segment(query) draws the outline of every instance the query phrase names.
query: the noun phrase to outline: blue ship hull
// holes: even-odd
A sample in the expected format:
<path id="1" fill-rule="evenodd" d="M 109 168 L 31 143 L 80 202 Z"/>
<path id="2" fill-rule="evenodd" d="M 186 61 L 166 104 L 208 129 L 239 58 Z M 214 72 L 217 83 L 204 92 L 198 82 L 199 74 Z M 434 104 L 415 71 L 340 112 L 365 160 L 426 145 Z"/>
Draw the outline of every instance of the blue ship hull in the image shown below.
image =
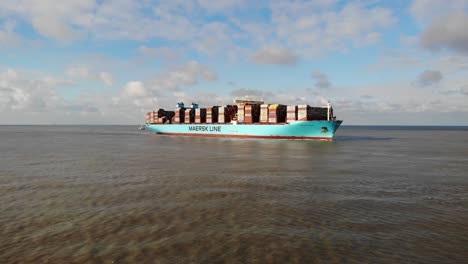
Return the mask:
<path id="1" fill-rule="evenodd" d="M 223 137 L 232 138 L 255 138 L 278 139 L 314 140 L 332 140 L 336 131 L 342 122 L 337 120 L 331 121 L 297 121 L 289 123 L 279 124 L 203 124 L 146 124 L 147 130 L 160 134 L 183 136 Z"/>

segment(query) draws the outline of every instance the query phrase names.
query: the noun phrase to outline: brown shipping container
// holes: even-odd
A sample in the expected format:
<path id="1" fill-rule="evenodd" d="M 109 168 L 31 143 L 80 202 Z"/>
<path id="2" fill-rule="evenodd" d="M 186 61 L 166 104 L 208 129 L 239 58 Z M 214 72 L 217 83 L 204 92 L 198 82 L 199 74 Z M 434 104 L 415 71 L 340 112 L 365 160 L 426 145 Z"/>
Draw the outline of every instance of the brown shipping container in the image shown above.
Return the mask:
<path id="1" fill-rule="evenodd" d="M 198 109 L 195 109 L 195 123 L 200 124 L 201 122 L 200 113 L 201 109 L 200 108 L 196 108 Z"/>
<path id="2" fill-rule="evenodd" d="M 207 107 L 206 110 L 206 123 L 211 124 L 212 122 L 212 107 Z"/>
<path id="3" fill-rule="evenodd" d="M 175 113 L 174 119 L 174 123 L 179 124 L 180 122 L 180 109 L 178 108 L 176 108 Z"/>
<path id="4" fill-rule="evenodd" d="M 287 117 L 286 121 L 289 122 L 296 121 L 297 119 L 297 106 L 292 105 L 288 105 L 290 106 L 287 106 Z"/>
<path id="5" fill-rule="evenodd" d="M 186 109 L 185 111 L 184 122 L 185 124 L 189 124 L 190 122 L 190 110 L 192 109 Z"/>
<path id="6" fill-rule="evenodd" d="M 225 123 L 225 107 L 222 106 L 218 108 L 218 123 Z"/>
<path id="7" fill-rule="evenodd" d="M 236 106 L 238 107 L 237 110 L 237 122 L 240 123 L 244 123 L 245 121 L 245 106 L 244 104 L 240 104 Z"/>
<path id="8" fill-rule="evenodd" d="M 178 110 L 176 110 L 175 124 L 176 123 L 180 124 L 184 123 L 185 115 L 185 108 L 178 108 Z"/>
<path id="9" fill-rule="evenodd" d="M 244 122 L 250 124 L 253 122 L 252 119 L 252 105 L 245 105 L 244 110 Z"/>
<path id="10" fill-rule="evenodd" d="M 268 123 L 277 123 L 277 119 L 276 110 L 278 106 L 277 104 L 271 104 L 273 105 L 269 105 L 268 110 L 269 114 L 268 115 Z"/>
<path id="11" fill-rule="evenodd" d="M 298 105 L 298 113 L 297 117 L 299 118 L 296 118 L 300 121 L 305 121 L 309 120 L 307 118 L 307 111 L 309 107 L 308 105 Z"/>
<path id="12" fill-rule="evenodd" d="M 260 123 L 268 123 L 268 106 L 270 105 L 266 104 L 264 104 L 260 106 Z"/>
<path id="13" fill-rule="evenodd" d="M 281 105 L 275 104 L 274 105 L 270 105 L 268 111 L 269 111 L 268 120 L 269 123 L 282 123 L 286 122 L 286 119 L 287 109 L 285 105 Z"/>

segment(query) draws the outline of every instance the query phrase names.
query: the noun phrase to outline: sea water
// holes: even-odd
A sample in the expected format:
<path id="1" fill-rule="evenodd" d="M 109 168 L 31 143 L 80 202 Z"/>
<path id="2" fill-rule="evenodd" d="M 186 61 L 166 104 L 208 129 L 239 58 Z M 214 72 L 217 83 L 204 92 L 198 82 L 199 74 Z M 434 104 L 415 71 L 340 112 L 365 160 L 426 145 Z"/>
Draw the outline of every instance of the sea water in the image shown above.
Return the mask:
<path id="1" fill-rule="evenodd" d="M 0 126 L 0 263 L 296 263 L 468 263 L 468 127 L 340 127 L 333 142 L 256 140 L 164 136 L 138 131 L 136 126 Z"/>

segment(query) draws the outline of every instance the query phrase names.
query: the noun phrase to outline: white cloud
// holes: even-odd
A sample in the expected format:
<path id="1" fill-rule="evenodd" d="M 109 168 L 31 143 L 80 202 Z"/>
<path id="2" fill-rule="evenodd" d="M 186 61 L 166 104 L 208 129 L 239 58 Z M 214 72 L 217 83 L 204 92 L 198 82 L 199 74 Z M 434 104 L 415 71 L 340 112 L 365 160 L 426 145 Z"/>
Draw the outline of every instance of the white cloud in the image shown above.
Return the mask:
<path id="1" fill-rule="evenodd" d="M 177 53 L 172 49 L 171 48 L 163 47 L 159 47 L 153 48 L 145 46 L 140 46 L 138 49 L 141 53 L 148 57 L 153 58 L 161 57 L 166 60 L 173 60 L 178 57 Z"/>
<path id="2" fill-rule="evenodd" d="M 146 89 L 143 83 L 139 81 L 131 81 L 126 84 L 123 89 L 123 94 L 124 96 L 133 97 L 144 97 L 148 94 Z"/>
<path id="3" fill-rule="evenodd" d="M 168 72 L 164 72 L 160 74 L 154 79 L 149 82 L 152 90 L 156 91 L 165 90 L 177 90 L 184 86 L 189 86 L 197 84 L 200 80 L 213 81 L 218 79 L 216 73 L 207 68 L 207 67 L 196 61 L 191 61 L 173 70 Z"/>
<path id="4" fill-rule="evenodd" d="M 448 1 L 444 0 L 413 0 L 410 7 L 410 11 L 415 18 L 421 22 L 427 22 L 442 16 L 445 16 L 451 13 L 458 12 L 467 8 L 468 8 L 468 0 L 452 0 Z"/>
<path id="5" fill-rule="evenodd" d="M 217 12 L 224 11 L 239 7 L 244 5 L 249 2 L 245 0 L 219 0 L 215 1 L 209 0 L 197 0 L 198 4 L 203 8 L 211 12 Z"/>
<path id="6" fill-rule="evenodd" d="M 6 20 L 0 27 L 0 46 L 3 45 L 9 47 L 15 47 L 19 46 L 22 42 L 22 39 L 14 30 L 16 26 L 16 21 L 12 20 Z"/>
<path id="7" fill-rule="evenodd" d="M 103 83 L 108 86 L 112 86 L 114 83 L 114 79 L 112 75 L 110 73 L 106 72 L 101 72 L 97 75 L 97 79 L 101 81 Z"/>
<path id="8" fill-rule="evenodd" d="M 90 71 L 89 71 L 88 67 L 84 66 L 78 66 L 69 68 L 66 70 L 66 74 L 71 77 L 85 78 L 89 78 L 91 75 Z"/>
<path id="9" fill-rule="evenodd" d="M 73 0 L 65 1 L 43 0 L 21 0 L 19 1 L 2 1 L 0 4 L 0 9 L 3 9 L 5 14 L 14 14 L 24 18 L 26 20 L 35 28 L 37 32 L 44 36 L 59 40 L 73 40 L 79 38 L 81 32 L 76 28 L 85 26 L 86 17 L 90 17 L 96 4 L 94 0 Z"/>
<path id="10" fill-rule="evenodd" d="M 451 14 L 437 19 L 432 22 L 421 36 L 421 42 L 422 46 L 433 51 L 438 51 L 441 49 L 447 49 L 462 53 L 468 54 L 468 30 L 465 28 L 468 24 L 468 14 L 458 12 L 458 13 Z"/>
<path id="11" fill-rule="evenodd" d="M 183 101 L 187 103 L 195 101 L 203 105 L 217 105 L 230 103 L 233 97 L 221 95 L 219 91 L 195 90 L 189 89 L 187 83 L 196 83 L 205 79 L 200 75 L 205 67 L 198 63 L 192 62 L 159 76 L 158 80 L 178 86 L 176 90 L 159 87 L 161 94 L 156 94 L 149 82 L 137 81 L 129 82 L 116 92 L 109 91 L 87 92 L 74 99 L 66 100 L 57 93 L 60 88 L 71 84 L 69 81 L 44 75 L 33 77 L 16 70 L 7 70 L 0 72 L 0 123 L 43 123 L 68 124 L 72 123 L 97 124 L 135 124 L 143 122 L 145 112 L 156 108 L 174 109 L 174 102 Z M 466 96 L 460 96 L 467 94 L 466 79 L 446 80 L 440 83 L 440 89 L 421 89 L 408 83 L 396 83 L 373 85 L 327 90 L 326 97 L 319 93 L 302 88 L 291 88 L 266 92 L 254 89 L 240 89 L 232 91 L 232 95 L 248 93 L 263 97 L 265 101 L 270 103 L 322 105 L 329 100 L 333 103 L 336 115 L 350 124 L 354 123 L 367 124 L 400 124 L 409 120 L 403 117 L 415 115 L 422 117 L 436 114 L 442 118 L 451 118 L 456 112 L 458 119 L 468 115 L 468 105 L 466 105 Z M 186 75 L 196 75 L 195 79 L 179 78 L 184 71 Z M 454 93 L 448 93 L 452 87 L 461 87 Z M 179 72 L 173 76 L 172 72 Z"/>
<path id="12" fill-rule="evenodd" d="M 400 50 L 388 50 L 383 52 L 374 64 L 369 65 L 368 68 L 370 70 L 386 70 L 384 71 L 393 70 L 407 70 L 408 68 L 421 66 L 423 62 L 419 57 L 414 54 Z"/>
<path id="13" fill-rule="evenodd" d="M 254 63 L 261 64 L 268 64 L 289 65 L 297 64 L 298 58 L 293 52 L 286 48 L 282 47 L 264 47 L 257 50 L 252 58 Z"/>
<path id="14" fill-rule="evenodd" d="M 350 48 L 359 47 L 366 45 L 372 45 L 377 43 L 381 40 L 379 30 L 390 28 L 396 24 L 397 20 L 393 15 L 390 9 L 375 7 L 369 7 L 357 2 L 347 4 L 335 11 L 328 4 L 321 8 L 316 7 L 313 1 L 296 1 L 292 4 L 288 1 L 279 1 L 271 3 L 272 17 L 272 25 L 274 29 L 274 35 L 307 56 L 317 56 L 323 54 L 324 51 L 345 51 Z"/>
<path id="15" fill-rule="evenodd" d="M 468 74 L 468 61 L 468 55 L 464 56 L 460 54 L 460 55 L 456 54 L 458 55 L 453 55 L 438 57 L 432 62 L 436 68 L 442 70 L 447 73 L 461 73 L 466 72 L 463 74 Z"/>
<path id="16" fill-rule="evenodd" d="M 466 85 L 460 88 L 461 95 L 462 94 L 466 96 L 468 96 L 468 85 Z"/>
<path id="17" fill-rule="evenodd" d="M 63 99 L 56 94 L 56 89 L 61 86 L 70 84 L 69 82 L 45 76 L 41 78 L 28 78 L 23 74 L 13 69 L 9 69 L 0 73 L 0 96 L 2 104 L 0 106 L 4 111 L 11 110 L 19 111 L 40 112 L 44 111 L 47 109 L 60 107 L 63 103 Z"/>
<path id="18" fill-rule="evenodd" d="M 252 99 L 266 99 L 270 98 L 275 95 L 270 91 L 265 91 L 257 89 L 247 88 L 238 88 L 240 89 L 235 89 L 231 91 L 231 95 L 236 97 L 240 97 L 242 98 L 246 96 L 250 97 Z"/>
<path id="19" fill-rule="evenodd" d="M 280 0 L 269 2 L 249 2 L 242 0 L 207 1 L 203 0 L 171 1 L 159 2 L 123 0 L 116 1 L 74 0 L 58 2 L 51 0 L 21 0 L 0 2 L 0 9 L 4 17 L 17 17 L 31 24 L 39 34 L 56 40 L 69 41 L 85 37 L 93 39 L 117 39 L 148 40 L 156 38 L 171 41 L 206 55 L 223 55 L 231 60 L 246 57 L 246 47 L 270 47 L 275 43 L 295 51 L 295 55 L 315 56 L 327 51 L 345 51 L 350 48 L 379 44 L 382 38 L 380 30 L 389 28 L 395 24 L 396 20 L 390 9 L 368 6 L 360 2 L 348 3 L 342 6 L 336 6 L 336 0 L 307 1 L 292 1 Z M 263 12 L 268 9 L 272 12 L 271 18 L 252 18 L 243 14 Z M 141 51 L 147 54 L 155 54 L 150 48 L 142 46 Z M 225 18 L 213 20 L 211 12 L 219 13 Z M 263 61 L 276 63 L 275 60 L 261 59 Z"/>
<path id="20" fill-rule="evenodd" d="M 112 124 L 139 123 L 144 117 L 145 112 L 159 107 L 169 109 L 173 109 L 174 103 L 181 99 L 188 101 L 200 100 L 202 98 L 195 96 L 201 92 L 187 92 L 189 86 L 195 85 L 202 81 L 212 81 L 217 79 L 216 74 L 200 63 L 195 61 L 191 61 L 172 70 L 160 74 L 156 79 L 147 81 L 130 81 L 117 91 L 107 90 L 82 92 L 79 96 L 72 99 L 66 99 L 60 95 L 59 90 L 74 84 L 68 80 L 51 77 L 42 73 L 35 73 L 36 76 L 12 69 L 0 72 L 0 123 L 23 124 L 74 124 L 78 123 L 91 124 Z M 74 77 L 90 77 L 90 70 L 85 67 L 76 67 L 68 69 L 66 76 Z M 220 97 L 216 95 L 211 98 L 205 98 L 205 102 L 221 101 Z M 101 79 L 106 79 L 106 75 L 101 75 Z"/>
<path id="21" fill-rule="evenodd" d="M 313 78 L 317 81 L 315 85 L 318 88 L 329 88 L 331 87 L 331 83 L 328 79 L 327 75 L 324 74 L 320 72 L 316 71 L 311 74 L 312 78 Z"/>
<path id="22" fill-rule="evenodd" d="M 443 76 L 441 72 L 439 71 L 429 70 L 425 70 L 425 71 L 418 75 L 418 83 L 422 86 L 429 86 L 434 84 L 438 84 L 443 78 Z"/>
<path id="23" fill-rule="evenodd" d="M 242 48 L 236 45 L 236 40 L 240 39 L 240 35 L 233 30 L 228 24 L 219 22 L 212 22 L 199 26 L 201 27 L 197 30 L 197 34 L 193 37 L 191 46 L 197 51 L 202 54 L 211 55 L 209 56 L 219 55 L 230 58 L 236 58 L 235 53 L 242 53 Z"/>
<path id="24" fill-rule="evenodd" d="M 95 73 L 90 70 L 87 66 L 81 65 L 80 66 L 76 66 L 68 68 L 65 72 L 69 77 L 82 79 L 95 80 L 100 82 L 108 86 L 112 86 L 115 82 L 113 77 L 111 73 L 105 72 L 99 72 Z"/>

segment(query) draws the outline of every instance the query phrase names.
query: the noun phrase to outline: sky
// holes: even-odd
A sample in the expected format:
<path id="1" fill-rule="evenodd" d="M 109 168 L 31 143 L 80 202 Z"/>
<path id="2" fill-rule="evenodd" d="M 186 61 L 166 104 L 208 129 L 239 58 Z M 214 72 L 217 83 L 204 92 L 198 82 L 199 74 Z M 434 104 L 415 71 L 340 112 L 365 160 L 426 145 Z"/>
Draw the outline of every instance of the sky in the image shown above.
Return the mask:
<path id="1" fill-rule="evenodd" d="M 174 0 L 168 1 L 146 0 L 18 0 L 0 2 L 0 124 L 143 124 L 147 110 L 174 109 L 177 102 L 198 103 L 203 106 L 232 104 L 235 98 L 263 99 L 266 103 L 324 105 L 329 101 L 333 104 L 335 115 L 347 125 L 468 125 L 468 0 L 396 0 L 390 1 L 368 0 L 356 1 L 322 0 L 311 1 L 293 0 L 252 1 L 246 0 Z"/>

